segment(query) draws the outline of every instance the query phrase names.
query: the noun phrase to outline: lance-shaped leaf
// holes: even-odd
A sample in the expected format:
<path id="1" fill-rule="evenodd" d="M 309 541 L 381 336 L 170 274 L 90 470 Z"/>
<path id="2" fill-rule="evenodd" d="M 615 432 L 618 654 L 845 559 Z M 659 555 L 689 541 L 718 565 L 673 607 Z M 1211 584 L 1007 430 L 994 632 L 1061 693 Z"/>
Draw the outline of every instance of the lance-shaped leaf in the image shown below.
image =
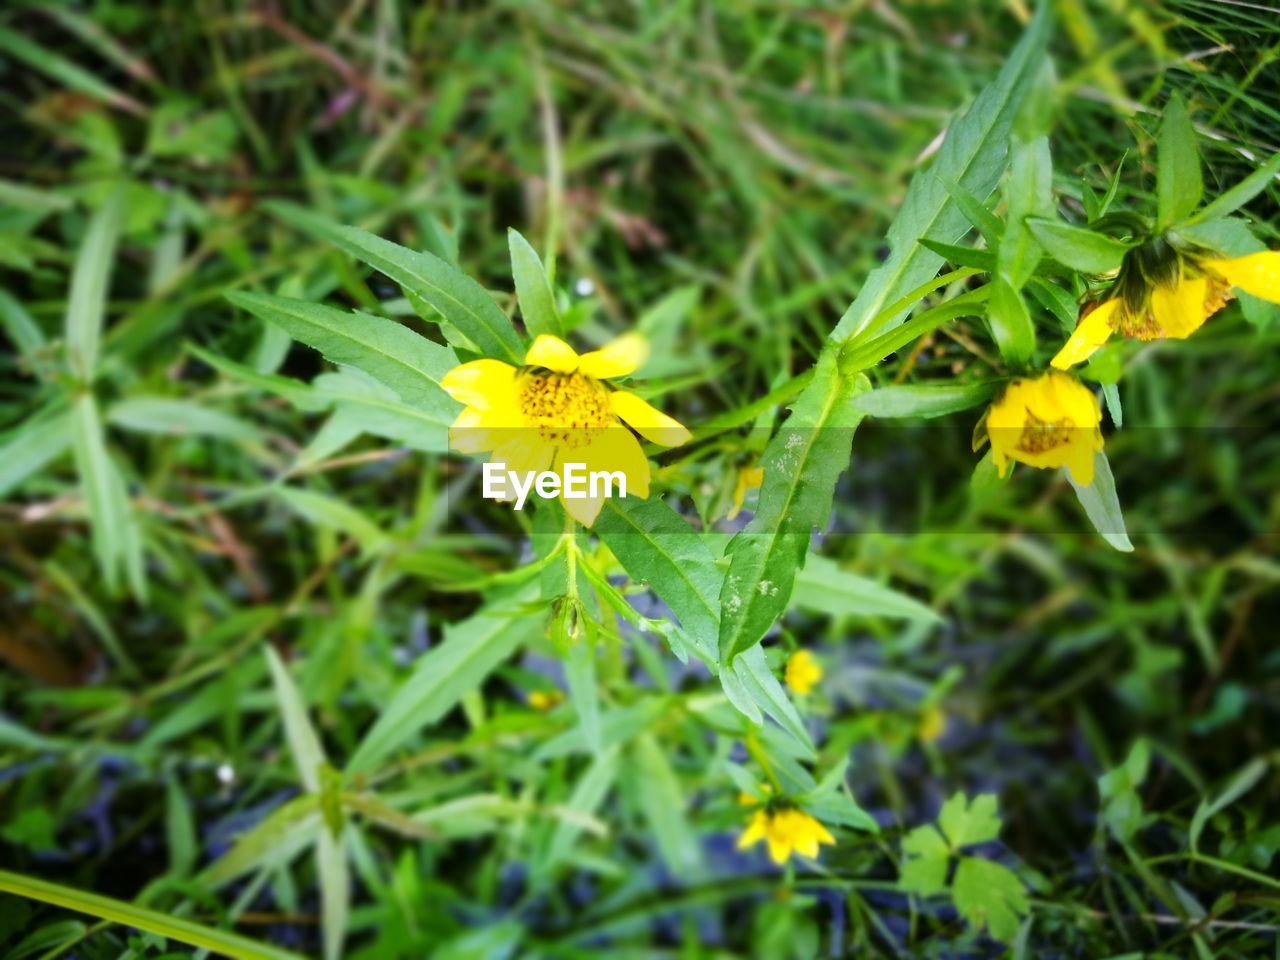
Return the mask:
<path id="1" fill-rule="evenodd" d="M 347 312 L 305 301 L 258 293 L 235 291 L 226 295 L 231 302 L 264 320 L 280 326 L 296 339 L 318 350 L 333 362 L 357 367 L 396 392 L 406 403 L 447 416 L 454 415 L 461 408 L 440 388 L 440 379 L 458 362 L 452 350 L 428 340 L 392 320 L 356 312 Z"/>
<path id="2" fill-rule="evenodd" d="M 469 691 L 478 689 L 490 672 L 509 657 L 519 645 L 532 636 L 540 624 L 539 618 L 522 615 L 516 608 L 520 603 L 534 599 L 534 588 L 527 588 L 502 604 L 483 608 L 467 620 L 446 628 L 443 641 L 420 658 L 413 672 L 395 693 L 361 743 L 345 769 L 350 774 L 368 771 L 415 737 L 421 729 L 439 720 Z"/>
<path id="3" fill-rule="evenodd" d="M 825 525 L 831 509 L 836 481 L 849 462 L 853 433 L 864 414 L 852 400 L 870 386 L 864 375 L 845 377 L 838 370 L 834 350 L 826 350 L 819 360 L 813 380 L 793 406 L 791 416 L 771 441 L 762 458 L 764 474 L 757 511 L 750 522 L 732 541 L 727 552 L 730 564 L 720 596 L 721 610 L 719 645 L 721 664 L 729 664 L 737 655 L 757 643 L 788 605 L 797 569 L 803 565 L 812 531 Z"/>
<path id="4" fill-rule="evenodd" d="M 512 272 L 521 312 L 526 328 L 531 335 L 549 334 L 563 337 L 565 331 L 543 263 L 527 240 L 517 230 L 509 229 L 508 235 Z"/>
<path id="5" fill-rule="evenodd" d="M 1166 105 L 1158 135 L 1157 184 L 1158 226 L 1165 227 L 1185 217 L 1195 209 L 1203 196 L 1204 188 L 1195 131 L 1185 104 L 1181 97 L 1175 94 Z"/>
<path id="6" fill-rule="evenodd" d="M 415 305 L 426 304 L 448 323 L 443 328 L 448 336 L 450 326 L 460 332 L 485 355 L 514 363 L 521 362 L 524 351 L 521 340 L 507 317 L 484 288 L 449 263 L 429 253 L 413 250 L 358 228 L 334 223 L 290 204 L 276 202 L 268 204 L 270 210 L 292 225 L 321 240 L 330 243 L 396 281 Z"/>
<path id="7" fill-rule="evenodd" d="M 723 578 L 711 550 L 699 534 L 664 502 L 656 497 L 645 500 L 629 497 L 622 500 L 607 499 L 593 530 L 618 559 L 632 579 L 649 585 L 670 607 L 699 656 L 711 664 L 716 664 L 719 611 L 719 595 Z"/>
<path id="8" fill-rule="evenodd" d="M 887 236 L 891 252 L 884 265 L 872 272 L 831 336 L 839 341 L 864 332 L 872 335 L 900 322 L 905 312 L 890 317 L 877 325 L 881 330 L 867 328 L 881 310 L 937 273 L 945 259 L 917 243 L 923 236 L 945 243 L 955 243 L 969 231 L 971 222 L 946 186 L 950 181 L 981 203 L 997 185 L 1007 165 L 1009 134 L 1013 119 L 1042 64 L 1049 23 L 1048 5 L 1043 3 L 993 83 L 987 86 L 964 115 L 952 123 L 932 165 L 915 175 Z"/>

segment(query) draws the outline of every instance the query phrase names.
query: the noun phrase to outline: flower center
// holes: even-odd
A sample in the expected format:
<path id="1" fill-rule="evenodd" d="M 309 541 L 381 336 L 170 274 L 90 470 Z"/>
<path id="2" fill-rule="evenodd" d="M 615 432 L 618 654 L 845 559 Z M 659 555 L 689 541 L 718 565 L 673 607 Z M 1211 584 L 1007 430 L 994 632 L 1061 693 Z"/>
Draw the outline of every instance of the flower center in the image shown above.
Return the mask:
<path id="1" fill-rule="evenodd" d="M 543 440 L 573 447 L 584 446 L 611 424 L 612 417 L 607 390 L 596 380 L 580 373 L 562 374 L 539 368 L 523 368 L 519 375 L 517 385 L 520 409 L 528 421 L 535 426 Z"/>
<path id="2" fill-rule="evenodd" d="M 1070 442 L 1070 432 L 1074 427 L 1074 421 L 1067 416 L 1054 421 L 1041 420 L 1028 411 L 1027 420 L 1019 439 L 1019 447 L 1023 452 L 1035 454 L 1047 451 Z"/>

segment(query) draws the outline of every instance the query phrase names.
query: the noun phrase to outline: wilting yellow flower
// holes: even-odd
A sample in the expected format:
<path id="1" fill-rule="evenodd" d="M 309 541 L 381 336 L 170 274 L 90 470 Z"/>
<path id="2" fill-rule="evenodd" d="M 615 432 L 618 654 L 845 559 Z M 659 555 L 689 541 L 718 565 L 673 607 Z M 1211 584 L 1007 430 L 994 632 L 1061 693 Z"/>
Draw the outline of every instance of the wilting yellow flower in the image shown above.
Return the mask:
<path id="1" fill-rule="evenodd" d="M 947 718 L 945 712 L 935 704 L 925 708 L 919 719 L 917 727 L 917 736 L 923 743 L 931 743 L 937 740 L 945 733 L 947 726 Z"/>
<path id="2" fill-rule="evenodd" d="M 748 849 L 762 840 L 767 843 L 770 856 L 776 864 L 783 865 L 795 851 L 814 860 L 819 856 L 819 844 L 834 845 L 835 839 L 817 819 L 795 807 L 763 808 L 756 811 L 737 843 L 738 849 Z"/>
<path id="3" fill-rule="evenodd" d="M 732 521 L 741 511 L 747 491 L 758 488 L 762 485 L 764 474 L 763 468 L 755 467 L 738 469 L 731 507 L 725 518 Z"/>
<path id="4" fill-rule="evenodd" d="M 564 700 L 564 694 L 557 690 L 546 691 L 535 690 L 528 693 L 526 699 L 529 706 L 538 711 L 545 712 L 552 709 Z"/>
<path id="5" fill-rule="evenodd" d="M 1141 340 L 1165 338 L 1182 339 L 1191 335 L 1233 298 L 1233 287 L 1275 303 L 1280 303 L 1280 251 L 1265 251 L 1233 259 L 1178 258 L 1167 279 L 1147 286 L 1138 278 L 1137 267 L 1127 271 L 1136 279 L 1126 281 L 1126 266 L 1116 287 L 1122 293 L 1100 303 L 1082 315 L 1072 336 L 1051 362 L 1052 367 L 1064 370 L 1087 359 L 1116 332 Z"/>
<path id="6" fill-rule="evenodd" d="M 819 681 L 823 680 L 824 672 L 821 666 L 810 651 L 803 649 L 795 651 L 788 659 L 785 668 L 785 682 L 796 694 L 807 695 Z"/>
<path id="7" fill-rule="evenodd" d="M 1067 467 L 1078 484 L 1087 486 L 1092 483 L 1094 472 L 1094 455 L 1103 445 L 1100 428 L 1101 411 L 1094 393 L 1071 375 L 1052 370 L 1032 379 L 1013 379 L 991 407 L 986 418 L 986 428 L 991 444 L 994 463 L 1002 477 L 1007 473 L 1009 461 L 1015 460 L 1037 468 Z"/>
<path id="8" fill-rule="evenodd" d="M 449 431 L 452 448 L 464 453 L 491 451 L 491 462 L 504 463 L 508 471 L 523 473 L 553 470 L 561 475 L 565 463 L 583 464 L 587 473 L 621 471 L 627 479 L 627 495 L 648 498 L 650 468 L 639 442 L 623 421 L 651 442 L 671 447 L 690 440 L 689 430 L 633 393 L 608 387 L 603 381 L 630 374 L 645 360 L 647 343 L 638 335 L 624 335 L 601 349 L 579 356 L 565 341 L 550 335 L 536 337 L 520 368 L 494 359 L 480 359 L 456 367 L 443 377 L 440 385 L 465 407 Z M 583 498 L 565 498 L 561 490 L 560 500 L 570 515 L 585 525 L 592 525 L 602 506 L 605 493 Z"/>

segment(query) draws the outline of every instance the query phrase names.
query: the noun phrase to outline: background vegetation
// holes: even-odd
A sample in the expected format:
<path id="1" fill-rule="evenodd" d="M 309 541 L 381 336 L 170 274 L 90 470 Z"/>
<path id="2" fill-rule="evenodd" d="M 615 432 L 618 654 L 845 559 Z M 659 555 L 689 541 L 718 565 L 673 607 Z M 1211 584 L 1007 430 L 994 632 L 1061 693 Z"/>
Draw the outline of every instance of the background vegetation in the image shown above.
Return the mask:
<path id="1" fill-rule="evenodd" d="M 645 376 L 683 423 L 738 417 L 742 426 L 662 462 L 662 480 L 705 519 L 724 517 L 738 475 L 761 451 L 777 411 L 747 406 L 811 366 L 822 342 L 885 251 L 887 223 L 948 122 L 996 73 L 1030 17 L 1022 3 L 401 3 L 10 4 L 0 16 L 0 315 L 6 347 L 0 365 L 0 867 L 0 944 L 6 956 L 159 957 L 198 945 L 257 957 L 273 947 L 315 955 L 341 931 L 350 957 L 491 956 L 1275 956 L 1278 918 L 1280 651 L 1276 648 L 1280 326 L 1248 323 L 1234 305 L 1189 342 L 1135 351 L 1120 387 L 1126 428 L 1108 445 L 1135 552 L 1106 549 L 1060 475 L 1021 470 L 1003 487 L 971 489 L 973 412 L 930 422 L 870 421 L 859 430 L 828 535 L 768 649 L 775 658 L 802 645 L 821 656 L 827 677 L 800 705 L 824 775 L 848 758 L 847 789 L 880 830 L 841 829 L 820 864 L 779 869 L 733 845 L 746 820 L 729 767 L 747 770 L 751 737 L 705 670 L 680 665 L 663 637 L 602 613 L 589 721 L 579 693 L 549 711 L 539 699 L 572 683 L 537 602 L 491 628 L 492 673 L 457 664 L 452 683 L 355 781 L 329 781 L 357 757 L 382 710 L 444 636 L 481 639 L 480 597 L 533 555 L 523 519 L 475 498 L 473 470 L 379 407 L 376 391 L 226 301 L 228 290 L 271 291 L 394 317 L 438 340 L 394 284 L 301 230 L 268 201 L 282 199 L 456 261 L 514 314 L 506 228 L 516 226 L 545 257 L 583 343 L 639 324 L 656 346 Z M 1055 191 L 1064 211 L 1116 179 L 1118 207 L 1152 209 L 1155 126 L 1171 93 L 1182 93 L 1200 130 L 1210 197 L 1280 149 L 1280 18 L 1268 3 L 1057 1 L 1050 45 L 1056 62 Z M 976 853 L 1015 872 L 1030 898 L 1016 937 L 994 938 L 948 898 L 912 897 L 899 888 L 902 841 L 958 793 L 998 795 L 1001 827 Z M 965 320 L 903 350 L 873 372 L 876 383 L 988 376 L 1000 361 Z M 1272 248 L 1280 220 L 1274 183 L 1247 210 Z M 855 574 L 891 588 L 876 605 L 848 591 Z M 347 819 L 346 856 L 325 847 L 323 824 Z M 670 615 L 643 587 L 626 586 L 644 618 Z M 108 205 L 120 205 L 118 243 L 101 224 Z M 88 305 L 107 291 L 100 341 Z M 332 899 L 349 870 L 350 911 Z M 67 902 L 65 887 L 112 899 Z"/>

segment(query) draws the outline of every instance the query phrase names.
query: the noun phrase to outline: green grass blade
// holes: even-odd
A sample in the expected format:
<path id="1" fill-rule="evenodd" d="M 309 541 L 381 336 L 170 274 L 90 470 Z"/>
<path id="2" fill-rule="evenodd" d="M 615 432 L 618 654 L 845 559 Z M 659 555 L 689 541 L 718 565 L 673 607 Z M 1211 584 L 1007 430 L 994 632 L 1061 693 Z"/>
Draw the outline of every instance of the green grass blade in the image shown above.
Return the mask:
<path id="1" fill-rule="evenodd" d="M 73 372 L 83 380 L 91 379 L 96 365 L 104 320 L 108 288 L 124 212 L 124 192 L 116 189 L 91 219 L 74 266 L 65 322 L 67 348 Z"/>
<path id="2" fill-rule="evenodd" d="M 93 893 L 6 871 L 0 871 L 0 892 L 21 896 L 162 936 L 192 946 L 241 960 L 301 960 L 296 954 L 185 919 Z"/>

